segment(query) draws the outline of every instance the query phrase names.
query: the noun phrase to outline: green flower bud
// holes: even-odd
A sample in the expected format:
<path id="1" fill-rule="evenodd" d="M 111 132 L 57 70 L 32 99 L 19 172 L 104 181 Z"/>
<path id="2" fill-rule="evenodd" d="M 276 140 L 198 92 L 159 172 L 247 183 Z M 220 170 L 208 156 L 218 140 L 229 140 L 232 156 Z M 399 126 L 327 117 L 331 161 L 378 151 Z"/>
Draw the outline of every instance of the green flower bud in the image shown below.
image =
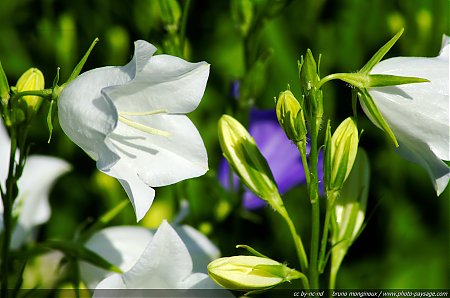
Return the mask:
<path id="1" fill-rule="evenodd" d="M 357 154 L 358 146 L 358 132 L 356 124 L 353 118 L 349 117 L 342 122 L 335 131 L 331 139 L 331 141 L 327 140 L 325 150 L 325 171 L 329 172 L 325 174 L 326 180 L 326 184 L 327 190 L 337 190 L 341 189 L 351 170 Z"/>
<path id="2" fill-rule="evenodd" d="M 266 201 L 277 211 L 284 209 L 283 203 L 279 194 L 277 186 L 271 171 L 265 159 L 257 147 L 255 142 L 246 129 L 237 120 L 232 117 L 224 114 L 220 119 L 218 125 L 219 142 L 224 156 L 237 175 L 246 186 L 259 197 Z"/>
<path id="3" fill-rule="evenodd" d="M 235 290 L 249 291 L 252 290 L 265 290 L 287 281 L 304 277 L 302 273 L 290 268 L 283 264 L 268 258 L 253 256 L 235 256 L 231 257 L 220 258 L 213 261 L 208 265 L 208 274 L 216 283 L 225 288 Z"/>
<path id="4" fill-rule="evenodd" d="M 9 93 L 10 90 L 7 78 L 0 61 L 0 98 L 2 102 L 3 105 L 6 105 L 8 101 L 10 96 Z"/>
<path id="5" fill-rule="evenodd" d="M 308 49 L 304 58 L 304 60 L 302 56 L 302 61 L 299 66 L 300 70 L 300 83 L 302 90 L 307 118 L 308 121 L 316 121 L 317 127 L 320 127 L 321 122 L 323 114 L 323 95 L 322 91 L 319 87 L 318 84 L 320 80 L 318 73 L 318 68 L 315 60 L 313 56 L 311 51 Z"/>
<path id="6" fill-rule="evenodd" d="M 288 91 L 281 92 L 278 98 L 276 106 L 276 112 L 278 120 L 285 133 L 289 139 L 296 143 L 302 140 L 306 140 L 306 126 L 303 111 L 298 100 L 294 96 L 291 91 L 287 90 Z"/>
<path id="7" fill-rule="evenodd" d="M 17 92 L 32 91 L 43 90 L 45 85 L 44 77 L 42 72 L 36 68 L 31 68 L 24 72 L 17 82 L 16 87 Z M 33 95 L 26 95 L 28 96 L 23 96 L 23 100 L 27 103 L 28 109 L 28 113 L 31 114 L 38 111 L 42 102 L 42 97 Z"/>

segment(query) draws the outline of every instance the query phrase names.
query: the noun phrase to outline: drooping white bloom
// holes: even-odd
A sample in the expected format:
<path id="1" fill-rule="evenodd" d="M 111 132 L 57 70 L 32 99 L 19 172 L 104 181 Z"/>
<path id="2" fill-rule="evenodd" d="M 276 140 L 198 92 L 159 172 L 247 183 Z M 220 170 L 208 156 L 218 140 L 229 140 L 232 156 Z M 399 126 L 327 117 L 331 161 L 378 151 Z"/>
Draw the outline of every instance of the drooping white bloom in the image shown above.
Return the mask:
<path id="1" fill-rule="evenodd" d="M 143 227 L 131 226 L 121 226 L 107 228 L 96 233 L 86 242 L 86 247 L 100 255 L 111 263 L 119 267 L 125 273 L 119 274 L 109 272 L 87 263 L 81 262 L 80 267 L 81 277 L 89 288 L 104 289 L 113 289 L 117 288 L 130 289 L 178 289 L 201 288 L 218 288 L 207 275 L 207 263 L 219 257 L 219 251 L 203 234 L 188 226 L 178 226 L 174 228 L 165 221 L 163 221 L 156 233 Z"/>
<path id="2" fill-rule="evenodd" d="M 13 210 L 13 216 L 18 216 L 12 235 L 11 244 L 12 249 L 18 248 L 31 234 L 35 226 L 45 223 L 49 219 L 51 212 L 48 200 L 49 191 L 56 179 L 70 169 L 70 165 L 66 162 L 58 158 L 36 155 L 32 155 L 28 157 L 21 177 L 18 182 L 19 193 L 14 203 Z M 3 123 L 0 122 L 0 184 L 5 191 L 5 184 L 8 173 L 8 169 L 10 153 L 10 140 Z M 0 204 L 0 232 L 3 228 L 3 204 Z"/>
<path id="3" fill-rule="evenodd" d="M 58 104 L 59 116 L 61 127 L 71 140 L 79 146 L 96 161 L 98 169 L 118 179 L 127 193 L 133 205 L 138 221 L 142 218 L 151 206 L 155 193 L 151 187 L 156 187 L 175 183 L 184 179 L 200 176 L 206 172 L 208 167 L 206 150 L 200 135 L 194 125 L 184 114 L 191 112 L 197 107 L 203 95 L 209 74 L 209 64 L 204 62 L 190 63 L 179 58 L 167 55 L 152 56 L 156 50 L 154 46 L 144 41 L 136 41 L 134 57 L 128 64 L 122 67 L 102 67 L 84 73 L 67 85 L 61 93 Z"/>
<path id="4" fill-rule="evenodd" d="M 399 143 L 398 151 L 401 156 L 424 167 L 434 182 L 434 186 L 438 195 L 444 191 L 450 179 L 450 169 L 442 160 L 450 161 L 450 156 L 449 81 L 449 53 L 450 49 L 448 37 L 444 37 L 442 49 L 439 56 L 430 58 L 420 57 L 398 57 L 385 60 L 375 65 L 370 74 L 382 74 L 424 78 L 430 81 L 426 83 L 408 84 L 389 87 L 380 87 L 369 89 L 369 92 L 380 111 L 394 133 Z"/>

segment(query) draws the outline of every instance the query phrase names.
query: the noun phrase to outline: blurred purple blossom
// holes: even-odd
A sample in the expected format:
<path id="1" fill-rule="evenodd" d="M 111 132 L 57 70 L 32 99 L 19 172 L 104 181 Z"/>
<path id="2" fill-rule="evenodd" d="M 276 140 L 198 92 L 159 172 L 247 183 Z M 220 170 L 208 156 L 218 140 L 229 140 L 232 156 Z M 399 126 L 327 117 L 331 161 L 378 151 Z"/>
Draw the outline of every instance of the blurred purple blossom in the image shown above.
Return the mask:
<path id="1" fill-rule="evenodd" d="M 300 155 L 295 144 L 287 138 L 277 119 L 275 110 L 261 110 L 253 109 L 250 111 L 249 126 L 248 131 L 253 137 L 262 154 L 266 159 L 272 172 L 281 194 L 283 194 L 292 188 L 297 185 L 306 183 L 306 180 Z M 239 179 L 234 173 L 231 179 L 230 167 L 224 158 L 219 165 L 218 174 L 218 178 L 220 182 L 229 191 L 231 182 L 233 190 L 237 191 L 239 186 Z M 249 190 L 246 187 L 243 196 L 243 206 L 247 209 L 252 210 L 264 207 L 267 203 L 255 195 Z M 320 187 L 323 188 L 323 171 L 322 154 L 319 154 L 319 159 L 318 170 Z M 309 145 L 306 150 L 309 152 Z"/>

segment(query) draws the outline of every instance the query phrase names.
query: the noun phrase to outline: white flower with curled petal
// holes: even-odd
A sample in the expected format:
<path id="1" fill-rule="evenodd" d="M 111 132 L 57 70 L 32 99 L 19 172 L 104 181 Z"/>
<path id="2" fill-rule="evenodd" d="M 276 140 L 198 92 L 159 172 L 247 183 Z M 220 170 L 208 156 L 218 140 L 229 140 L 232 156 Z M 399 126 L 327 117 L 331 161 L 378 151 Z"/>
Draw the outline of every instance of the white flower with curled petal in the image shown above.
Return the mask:
<path id="1" fill-rule="evenodd" d="M 113 264 L 119 267 L 124 273 L 120 274 L 108 272 L 85 262 L 81 262 L 80 270 L 82 278 L 89 288 L 102 289 L 181 289 L 202 288 L 219 289 L 206 273 L 208 263 L 219 256 L 219 251 L 205 236 L 189 226 L 178 226 L 174 228 L 164 220 L 155 233 L 142 227 L 130 226 L 123 226 L 107 228 L 96 233 L 86 242 L 86 247 L 100 255 Z"/>
<path id="2" fill-rule="evenodd" d="M 450 168 L 443 160 L 450 161 L 450 156 L 449 81 L 449 37 L 444 36 L 443 45 L 439 56 L 430 58 L 424 57 L 398 57 L 385 60 L 380 62 L 373 67 L 369 74 L 381 74 L 425 78 L 431 82 L 416 84 L 408 84 L 395 86 L 371 88 L 369 92 L 378 108 L 394 133 L 399 143 L 398 151 L 401 156 L 424 167 L 434 182 L 434 186 L 438 195 L 444 191 L 450 179 Z"/>
<path id="3" fill-rule="evenodd" d="M 69 138 L 79 146 L 97 162 L 97 168 L 105 173 L 118 179 L 127 193 L 133 205 L 138 220 L 142 219 L 152 204 L 155 193 L 151 187 L 156 187 L 172 184 L 182 180 L 202 175 L 208 170 L 206 150 L 200 135 L 194 125 L 184 114 L 191 112 L 197 107 L 204 93 L 209 73 L 209 66 L 206 62 L 190 63 L 179 58 L 167 55 L 152 55 L 157 50 L 154 46 L 144 41 L 136 41 L 134 58 L 124 67 L 102 67 L 83 73 L 65 87 L 60 95 L 58 106 L 60 125 Z"/>
<path id="4" fill-rule="evenodd" d="M 68 171 L 71 167 L 68 163 L 61 159 L 47 156 L 35 155 L 30 155 L 27 159 L 22 175 L 18 182 L 19 193 L 14 203 L 13 210 L 13 216 L 18 217 L 14 227 L 11 242 L 11 248 L 15 249 L 19 247 L 31 236 L 35 227 L 46 222 L 50 217 L 51 211 L 48 199 L 49 192 L 51 187 L 57 178 Z M 0 184 L 4 190 L 7 177 L 10 152 L 10 139 L 2 122 L 0 120 Z M 0 204 L 0 233 L 3 229 L 3 204 Z"/>

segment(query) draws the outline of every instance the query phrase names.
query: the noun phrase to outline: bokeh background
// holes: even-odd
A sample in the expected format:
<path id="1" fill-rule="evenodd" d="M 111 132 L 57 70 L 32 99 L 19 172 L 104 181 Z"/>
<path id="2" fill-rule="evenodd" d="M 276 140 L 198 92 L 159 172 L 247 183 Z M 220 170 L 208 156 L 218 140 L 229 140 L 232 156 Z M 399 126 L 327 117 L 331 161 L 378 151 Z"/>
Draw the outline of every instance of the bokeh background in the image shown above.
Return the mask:
<path id="1" fill-rule="evenodd" d="M 284 223 L 269 207 L 251 213 L 240 206 L 240 195 L 226 192 L 217 181 L 216 174 L 221 155 L 217 134 L 217 121 L 223 113 L 233 114 L 245 124 L 250 107 L 273 109 L 275 96 L 289 85 L 295 94 L 299 94 L 297 62 L 309 47 L 316 57 L 321 54 L 320 74 L 356 71 L 390 38 L 401 28 L 405 28 L 404 35 L 386 56 L 437 56 L 443 34 L 449 34 L 449 2 L 445 0 L 375 0 L 371 1 L 349 0 L 274 0 L 232 1 L 178 0 L 178 10 L 166 10 L 177 1 L 137 0 L 118 1 L 102 0 L 0 0 L 0 60 L 12 86 L 29 67 L 39 67 L 46 77 L 46 88 L 51 86 L 57 67 L 61 67 L 61 81 L 65 80 L 96 36 L 100 39 L 85 66 L 85 70 L 108 65 L 123 65 L 129 61 L 133 53 L 133 40 L 144 39 L 158 46 L 158 52 L 176 55 L 193 62 L 204 60 L 211 64 L 211 73 L 205 95 L 198 109 L 189 115 L 202 135 L 208 151 L 210 170 L 205 176 L 158 189 L 155 201 L 148 215 L 138 224 L 156 228 L 164 217 L 172 220 L 178 215 L 182 199 L 189 202 L 190 212 L 183 222 L 200 230 L 219 246 L 224 256 L 244 253 L 233 248 L 237 244 L 248 244 L 273 258 L 297 266 L 293 244 Z M 384 134 L 369 122 L 360 110 L 359 125 L 364 131 L 360 145 L 367 150 L 371 164 L 371 182 L 365 229 L 348 253 L 337 280 L 337 287 L 345 288 L 449 288 L 449 189 L 437 198 L 425 170 L 399 157 Z M 52 217 L 39 231 L 38 239 L 71 239 L 83 223 L 89 223 L 127 197 L 115 180 L 98 172 L 93 161 L 64 135 L 57 124 L 49 145 L 45 118 L 48 107 L 44 105 L 42 116 L 36 119 L 31 133 L 32 145 L 30 152 L 60 157 L 73 164 L 73 170 L 58 181 L 51 194 Z M 352 113 L 350 90 L 344 83 L 332 82 L 324 88 L 325 117 L 332 119 L 333 128 Z M 306 243 L 309 237 L 310 210 L 304 186 L 298 186 L 284 196 L 287 207 L 293 216 Z M 137 224 L 130 205 L 111 224 Z M 182 16 L 189 1 L 185 30 L 185 47 L 181 46 L 184 28 Z M 254 4 L 251 15 L 239 11 L 250 2 Z M 240 84 L 239 96 L 232 92 L 232 85 Z"/>

